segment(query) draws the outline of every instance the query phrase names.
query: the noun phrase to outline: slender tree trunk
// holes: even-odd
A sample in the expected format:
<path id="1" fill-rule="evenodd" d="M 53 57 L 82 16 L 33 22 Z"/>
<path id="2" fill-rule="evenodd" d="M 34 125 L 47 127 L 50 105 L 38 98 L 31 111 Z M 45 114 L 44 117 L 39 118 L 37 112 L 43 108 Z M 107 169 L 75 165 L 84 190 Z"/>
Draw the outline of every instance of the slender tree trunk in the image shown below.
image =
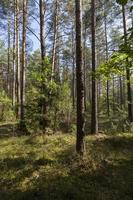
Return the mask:
<path id="1" fill-rule="evenodd" d="M 115 115 L 115 77 L 113 75 L 113 112 Z"/>
<path id="2" fill-rule="evenodd" d="M 58 28 L 58 0 L 55 0 L 55 4 L 54 2 L 55 6 L 54 17 L 54 34 L 53 43 L 52 58 L 52 73 L 51 80 L 52 80 L 55 74 L 56 67 L 57 61 L 56 56 L 57 42 Z"/>
<path id="3" fill-rule="evenodd" d="M 130 64 L 128 58 L 127 59 L 126 64 L 127 62 L 126 71 L 127 87 L 127 93 L 128 109 L 128 118 L 130 122 L 133 122 L 133 116 L 132 101 L 132 94 L 131 83 L 130 68 L 129 69 L 130 65 L 129 67 Z M 125 11 L 125 7 L 123 4 L 122 6 L 123 22 L 124 35 L 125 45 L 127 44 L 127 33 L 126 20 Z"/>
<path id="4" fill-rule="evenodd" d="M 82 46 L 82 11 L 81 0 L 75 0 L 76 24 L 76 72 L 77 90 L 77 133 L 76 150 L 78 154 L 83 155 L 84 151 L 84 92 L 83 75 L 83 63 Z"/>
<path id="5" fill-rule="evenodd" d="M 16 91 L 17 107 L 17 117 L 19 120 L 20 116 L 20 44 L 19 29 L 19 0 L 15 0 L 16 4 L 15 6 L 16 12 L 15 18 L 17 19 L 15 19 L 16 23 Z"/>
<path id="6" fill-rule="evenodd" d="M 74 30 L 73 29 L 75 28 L 72 27 L 72 67 L 73 65 L 72 70 L 72 99 L 73 109 L 75 109 L 75 48 L 74 41 L 75 39 L 74 34 Z"/>
<path id="7" fill-rule="evenodd" d="M 44 22 L 45 8 L 45 4 L 44 0 L 40 0 L 39 6 L 40 8 L 40 37 L 41 51 L 41 58 L 43 63 L 45 58 L 45 41 L 44 36 L 45 38 L 44 34 L 45 30 L 44 32 Z M 44 62 L 43 64 L 44 67 Z"/>
<path id="8" fill-rule="evenodd" d="M 107 27 L 107 19 L 105 5 L 105 1 L 104 3 L 104 24 L 105 34 L 105 38 L 106 52 L 106 61 L 108 61 L 108 42 Z M 107 80 L 107 110 L 108 118 L 110 115 L 110 107 L 109 92 L 109 80 Z"/>
<path id="9" fill-rule="evenodd" d="M 122 85 L 123 87 L 122 81 L 122 77 L 120 75 L 119 79 L 120 91 L 120 106 L 121 110 L 123 106 L 123 89 Z"/>
<path id="10" fill-rule="evenodd" d="M 83 57 L 84 61 L 84 100 L 85 112 L 86 110 L 86 44 L 87 30 L 86 25 L 85 23 L 84 37 L 84 57 L 83 55 L 84 59 Z"/>
<path id="11" fill-rule="evenodd" d="M 20 118 L 20 122 L 21 130 L 25 130 L 24 131 L 26 130 L 25 121 L 24 107 L 25 101 L 25 78 L 26 62 L 26 32 L 27 16 L 27 0 L 23 0 L 23 23 L 22 38 L 22 60 L 21 75 L 21 103 L 20 107 L 21 109 Z"/>
<path id="12" fill-rule="evenodd" d="M 8 18 L 8 59 L 7 74 L 7 92 L 10 97 L 10 62 L 11 58 L 10 54 L 11 46 L 11 24 L 10 13 L 9 11 Z M 10 2 L 9 4 L 9 10 L 10 8 Z"/>
<path id="13" fill-rule="evenodd" d="M 12 84 L 12 105 L 15 106 L 15 92 L 16 78 L 16 43 L 15 45 L 16 39 L 16 15 L 15 2 L 14 4 L 14 26 L 13 41 L 13 70 L 12 81 L 13 79 Z"/>
<path id="14" fill-rule="evenodd" d="M 45 8 L 46 10 L 45 5 L 46 7 L 45 2 L 44 0 L 39 0 L 40 17 L 40 40 L 41 54 L 42 70 L 41 69 L 42 73 L 42 77 L 43 76 L 45 64 L 45 56 L 46 52 L 45 45 L 45 24 L 44 20 L 45 14 Z M 43 116 L 41 120 L 41 124 L 44 131 L 45 131 L 45 129 L 47 125 L 46 115 L 47 111 L 47 103 L 45 98 L 43 98 L 41 107 L 42 111 L 40 112 L 42 112 L 42 116 Z M 43 82 L 42 81 L 42 86 L 41 91 L 42 89 L 42 94 L 46 93 L 45 92 L 45 87 Z"/>
<path id="15" fill-rule="evenodd" d="M 97 112 L 98 114 L 97 107 L 97 83 L 95 75 L 96 75 L 96 54 L 95 47 L 96 49 L 95 44 L 95 34 L 96 36 L 95 29 L 95 20 L 96 22 L 95 15 L 95 0 L 91 0 L 91 11 L 92 17 L 91 24 L 92 28 L 91 26 L 92 36 L 92 103 L 91 120 L 91 133 L 93 134 L 97 134 L 98 132 L 98 119 Z"/>
<path id="16" fill-rule="evenodd" d="M 90 103 L 91 106 L 92 97 L 92 93 L 91 91 L 92 87 L 92 83 L 91 76 L 89 73 L 88 80 L 88 84 L 90 87 L 88 89 L 88 98 L 87 98 Z M 89 69 L 87 70 L 91 71 L 91 64 L 89 62 Z"/>

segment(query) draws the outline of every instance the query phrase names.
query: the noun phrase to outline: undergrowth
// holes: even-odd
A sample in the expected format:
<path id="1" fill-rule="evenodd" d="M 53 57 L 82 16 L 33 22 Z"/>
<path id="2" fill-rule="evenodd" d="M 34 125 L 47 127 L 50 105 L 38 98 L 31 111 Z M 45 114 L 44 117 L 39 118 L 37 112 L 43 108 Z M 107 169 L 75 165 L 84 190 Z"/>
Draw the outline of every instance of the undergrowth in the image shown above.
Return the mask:
<path id="1" fill-rule="evenodd" d="M 36 136 L 14 136 L 8 128 L 0 128 L 0 199 L 3 200 L 133 200 L 133 194 L 133 135 L 129 133 L 112 135 L 86 136 L 86 154 L 82 159 L 75 154 L 75 134 L 57 134 L 49 136 L 44 135 Z"/>

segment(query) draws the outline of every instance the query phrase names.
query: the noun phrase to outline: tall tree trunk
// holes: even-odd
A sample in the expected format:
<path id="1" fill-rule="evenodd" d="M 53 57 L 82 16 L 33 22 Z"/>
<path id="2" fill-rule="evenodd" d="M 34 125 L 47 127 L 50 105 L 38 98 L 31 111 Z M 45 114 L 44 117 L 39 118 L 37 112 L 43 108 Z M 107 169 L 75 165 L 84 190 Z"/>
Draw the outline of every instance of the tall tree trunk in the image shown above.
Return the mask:
<path id="1" fill-rule="evenodd" d="M 95 21 L 96 23 L 95 14 L 95 0 L 91 0 L 91 13 L 92 17 L 91 21 L 92 41 L 92 103 L 91 120 L 91 133 L 93 134 L 97 134 L 98 132 L 98 119 L 97 112 L 98 114 L 97 107 L 97 86 L 96 75 L 95 77 L 96 73 L 96 52 L 95 47 L 96 49 L 95 44 L 95 34 L 96 36 L 95 29 Z"/>
<path id="2" fill-rule="evenodd" d="M 16 78 L 16 43 L 15 45 L 16 41 L 16 16 L 15 1 L 14 4 L 14 26 L 13 41 L 13 67 L 12 82 L 12 105 L 15 106 L 15 98 L 16 100 L 15 96 L 15 92 Z"/>
<path id="3" fill-rule="evenodd" d="M 45 56 L 45 41 L 44 36 L 45 38 L 44 33 L 44 23 L 45 9 L 45 4 L 44 0 L 40 0 L 39 6 L 40 10 L 40 37 L 41 51 L 41 56 L 42 62 L 44 62 Z M 43 65 L 44 67 L 44 64 Z"/>
<path id="4" fill-rule="evenodd" d="M 87 32 L 87 28 L 85 23 L 84 32 L 84 54 L 83 58 L 84 60 L 84 100 L 85 112 L 86 110 L 86 42 Z"/>
<path id="5" fill-rule="evenodd" d="M 105 36 L 105 40 L 106 54 L 106 61 L 108 61 L 108 42 L 107 27 L 107 18 L 106 14 L 105 1 L 104 3 L 104 22 Z M 109 80 L 107 80 L 107 110 L 108 118 L 110 115 L 110 107 L 109 92 Z"/>
<path id="6" fill-rule="evenodd" d="M 15 0 L 16 5 L 15 3 L 16 14 L 15 16 L 16 20 L 15 18 L 16 24 L 16 91 L 17 107 L 17 117 L 19 120 L 20 116 L 20 44 L 19 29 L 19 0 Z"/>
<path id="7" fill-rule="evenodd" d="M 82 46 L 82 15 L 81 0 L 75 0 L 76 20 L 76 72 L 77 90 L 77 134 L 76 149 L 77 153 L 83 155 L 84 151 L 84 92 L 83 75 L 83 63 Z"/>
<path id="8" fill-rule="evenodd" d="M 127 87 L 127 93 L 128 109 L 128 118 L 130 122 L 133 122 L 133 116 L 132 101 L 132 95 L 131 82 L 130 67 L 129 69 L 130 65 L 129 67 L 130 64 L 128 58 L 127 59 L 126 64 L 127 62 L 126 71 Z M 122 6 L 123 22 L 124 35 L 125 45 L 127 44 L 127 33 L 126 20 L 125 11 L 125 7 L 123 4 Z"/>
<path id="9" fill-rule="evenodd" d="M 23 0 L 23 23 L 22 38 L 22 60 L 21 75 L 21 102 L 20 109 L 21 107 L 20 120 L 20 124 L 22 132 L 24 129 L 24 131 L 26 130 L 25 119 L 24 109 L 25 99 L 25 78 L 26 62 L 26 32 L 27 16 L 27 0 Z"/>
<path id="10" fill-rule="evenodd" d="M 10 55 L 11 51 L 10 53 L 11 49 L 11 22 L 10 13 L 9 11 L 8 18 L 8 59 L 7 74 L 7 92 L 10 97 L 10 63 L 11 57 Z M 9 4 L 9 10 L 10 8 L 10 2 Z"/>
<path id="11" fill-rule="evenodd" d="M 45 64 L 45 52 L 46 54 L 45 50 L 46 52 L 45 45 L 45 26 L 44 28 L 45 24 L 44 20 L 45 14 L 45 1 L 43 0 L 39 0 L 40 17 L 40 40 L 41 54 L 42 68 L 41 72 L 42 70 L 42 76 L 43 76 Z M 42 116 L 43 116 L 41 120 L 41 124 L 44 131 L 45 131 L 45 129 L 47 125 L 46 115 L 47 109 L 47 105 L 46 105 L 47 103 L 45 98 L 43 98 L 41 108 Z M 45 91 L 45 87 L 43 82 L 42 84 L 42 93 L 43 95 Z"/>
<path id="12" fill-rule="evenodd" d="M 119 83 L 120 93 L 120 107 L 122 110 L 123 106 L 123 89 L 122 85 L 123 87 L 122 81 L 122 77 L 120 75 L 119 79 Z"/>
<path id="13" fill-rule="evenodd" d="M 113 92 L 112 90 L 113 94 L 113 105 L 112 106 L 113 110 L 113 114 L 115 114 L 115 77 L 113 75 Z"/>
<path id="14" fill-rule="evenodd" d="M 52 80 L 55 74 L 56 67 L 57 61 L 56 57 L 57 43 L 58 28 L 58 0 L 55 0 L 55 4 L 54 2 L 55 6 L 54 15 L 54 26 L 53 24 L 54 28 L 54 34 L 53 43 L 52 58 L 52 76 L 51 78 Z"/>
<path id="15" fill-rule="evenodd" d="M 75 40 L 74 33 L 74 29 L 73 31 L 74 27 L 72 25 L 72 67 L 73 65 L 72 70 L 72 101 L 73 109 L 75 109 L 75 49 L 74 40 Z"/>

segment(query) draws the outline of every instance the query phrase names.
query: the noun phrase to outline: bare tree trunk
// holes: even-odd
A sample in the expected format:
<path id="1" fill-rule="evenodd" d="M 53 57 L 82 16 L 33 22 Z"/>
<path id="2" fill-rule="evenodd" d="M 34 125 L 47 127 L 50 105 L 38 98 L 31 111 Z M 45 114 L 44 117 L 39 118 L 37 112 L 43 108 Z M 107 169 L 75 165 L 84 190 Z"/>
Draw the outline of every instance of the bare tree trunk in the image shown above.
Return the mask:
<path id="1" fill-rule="evenodd" d="M 55 0 L 54 4 L 55 4 L 54 19 L 54 32 L 53 45 L 52 60 L 52 73 L 51 80 L 52 80 L 55 74 L 56 64 L 57 64 L 56 55 L 57 42 L 58 28 L 58 0 Z"/>
<path id="2" fill-rule="evenodd" d="M 115 77 L 113 75 L 113 114 L 115 114 Z"/>
<path id="3" fill-rule="evenodd" d="M 45 64 L 45 52 L 46 54 L 45 50 L 46 52 L 45 45 L 45 29 L 44 31 L 45 27 L 44 29 L 45 24 L 44 20 L 45 14 L 45 8 L 46 10 L 45 5 L 46 7 L 45 2 L 44 0 L 39 0 L 40 17 L 40 41 L 41 53 L 42 69 L 42 76 L 43 76 Z M 45 129 L 47 125 L 46 115 L 47 109 L 47 103 L 45 98 L 43 98 L 41 107 L 42 111 L 40 112 L 42 112 L 42 116 L 43 116 L 41 120 L 41 124 L 44 131 L 45 131 Z M 43 95 L 45 91 L 45 87 L 43 82 L 42 84 L 42 93 Z"/>
<path id="4" fill-rule="evenodd" d="M 13 68 L 12 83 L 12 105 L 15 106 L 15 98 L 16 100 L 15 96 L 15 92 L 16 78 L 16 43 L 15 45 L 16 39 L 16 15 L 15 2 L 14 5 L 14 26 L 13 41 Z"/>
<path id="5" fill-rule="evenodd" d="M 86 25 L 85 23 L 84 37 L 84 100 L 85 112 L 86 110 L 86 44 L 87 30 Z"/>
<path id="6" fill-rule="evenodd" d="M 106 61 L 108 61 L 108 42 L 107 27 L 107 18 L 106 14 L 105 1 L 104 3 L 104 22 L 105 36 L 105 40 L 106 54 Z M 108 118 L 110 115 L 110 107 L 109 92 L 109 80 L 107 80 L 107 112 Z"/>
<path id="7" fill-rule="evenodd" d="M 123 89 L 122 84 L 123 86 L 122 81 L 122 79 L 120 75 L 119 79 L 120 91 L 120 107 L 122 110 L 123 104 Z"/>
<path id="8" fill-rule="evenodd" d="M 84 145 L 84 92 L 83 75 L 83 63 L 82 46 L 82 11 L 81 0 L 75 0 L 76 18 L 76 72 L 77 90 L 77 137 L 76 146 L 76 150 L 78 154 L 83 155 L 85 146 Z"/>
<path id="9" fill-rule="evenodd" d="M 92 33 L 92 103 L 91 120 L 91 133 L 93 134 L 97 134 L 98 132 L 98 119 L 97 112 L 98 114 L 97 107 L 97 83 L 95 75 L 96 75 L 96 56 L 95 47 L 96 49 L 95 44 L 95 20 L 96 22 L 95 15 L 95 0 L 91 0 L 91 4 L 92 20 L 91 19 L 92 25 L 91 29 Z"/>
<path id="10" fill-rule="evenodd" d="M 133 122 L 133 116 L 132 101 L 132 95 L 131 84 L 130 67 L 129 69 L 130 65 L 129 67 L 130 64 L 128 58 L 127 60 L 126 72 L 127 86 L 127 93 L 128 109 L 128 118 L 130 122 Z M 125 11 L 125 7 L 123 4 L 122 6 L 123 22 L 124 35 L 125 45 L 127 44 L 127 33 L 126 20 Z"/>
<path id="11" fill-rule="evenodd" d="M 40 0 L 39 6 L 40 10 L 40 39 L 41 49 L 41 53 L 42 63 L 43 61 L 44 63 L 45 54 L 45 45 L 44 32 L 45 32 L 44 29 L 44 22 L 45 8 L 45 4 L 44 0 Z M 44 65 L 44 64 L 43 62 L 43 67 Z"/>
<path id="12" fill-rule="evenodd" d="M 7 92 L 10 97 L 10 59 L 11 61 L 10 57 L 12 57 L 10 55 L 11 51 L 10 53 L 11 47 L 11 24 L 10 13 L 9 11 L 8 18 L 8 59 L 7 74 Z M 10 2 L 9 4 L 9 10 L 10 8 Z"/>
<path id="13" fill-rule="evenodd" d="M 74 36 L 74 31 L 72 26 L 72 67 L 73 65 L 72 70 L 72 99 L 73 109 L 75 109 L 75 48 L 74 41 L 75 37 Z"/>
<path id="14" fill-rule="evenodd" d="M 25 120 L 24 111 L 25 95 L 25 77 L 26 61 L 26 32 L 27 16 L 27 0 L 23 0 L 23 24 L 22 39 L 22 60 L 21 75 L 21 102 L 20 109 L 21 107 L 20 120 L 20 124 L 21 130 L 25 130 L 24 131 L 26 130 Z"/>
<path id="15" fill-rule="evenodd" d="M 20 116 L 20 43 L 19 39 L 20 41 L 19 32 L 19 0 L 15 0 L 16 4 L 15 6 L 16 12 L 15 18 L 17 19 L 15 19 L 16 23 L 16 91 L 17 107 L 17 116 L 19 120 Z"/>

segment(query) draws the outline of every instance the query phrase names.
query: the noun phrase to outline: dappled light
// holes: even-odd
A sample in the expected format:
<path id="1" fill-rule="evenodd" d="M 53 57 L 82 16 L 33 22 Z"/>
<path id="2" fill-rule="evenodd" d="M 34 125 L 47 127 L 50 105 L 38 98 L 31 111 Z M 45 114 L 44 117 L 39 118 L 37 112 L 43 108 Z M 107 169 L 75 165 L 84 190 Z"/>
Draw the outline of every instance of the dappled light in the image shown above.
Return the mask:
<path id="1" fill-rule="evenodd" d="M 0 200 L 133 200 L 133 72 L 133 0 L 0 0 Z"/>

